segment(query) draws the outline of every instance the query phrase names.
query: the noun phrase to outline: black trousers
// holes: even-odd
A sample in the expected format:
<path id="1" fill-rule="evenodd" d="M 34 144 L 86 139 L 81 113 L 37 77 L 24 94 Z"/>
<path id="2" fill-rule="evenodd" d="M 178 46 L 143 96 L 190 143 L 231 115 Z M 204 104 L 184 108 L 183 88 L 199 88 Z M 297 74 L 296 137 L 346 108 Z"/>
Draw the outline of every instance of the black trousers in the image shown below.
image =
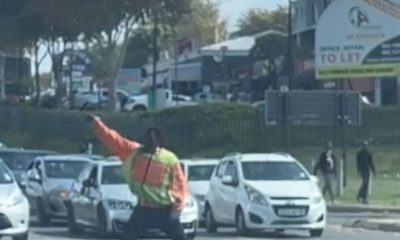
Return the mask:
<path id="1" fill-rule="evenodd" d="M 324 180 L 324 186 L 322 192 L 324 196 L 325 196 L 327 192 L 330 196 L 332 203 L 335 200 L 332 186 L 333 174 L 329 173 L 325 173 L 323 174 Z"/>
<path id="2" fill-rule="evenodd" d="M 184 240 L 185 238 L 184 232 L 180 222 L 180 215 L 174 207 L 152 208 L 137 206 L 134 210 L 128 222 L 124 240 L 136 240 L 145 235 L 148 229 L 159 229 L 166 233 L 168 237 L 172 240 Z"/>
<path id="3" fill-rule="evenodd" d="M 370 173 L 369 171 L 365 171 L 360 173 L 361 179 L 362 180 L 361 184 L 357 197 L 358 198 L 364 201 L 367 201 L 368 199 L 368 193 L 370 181 Z"/>

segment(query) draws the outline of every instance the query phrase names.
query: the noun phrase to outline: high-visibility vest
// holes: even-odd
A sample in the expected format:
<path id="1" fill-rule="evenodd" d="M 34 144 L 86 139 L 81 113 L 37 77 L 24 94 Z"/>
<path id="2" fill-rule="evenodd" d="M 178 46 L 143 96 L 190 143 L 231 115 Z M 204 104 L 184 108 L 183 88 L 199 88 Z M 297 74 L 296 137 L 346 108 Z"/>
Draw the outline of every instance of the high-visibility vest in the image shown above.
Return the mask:
<path id="1" fill-rule="evenodd" d="M 131 190 L 138 198 L 140 203 L 144 205 L 159 206 L 171 205 L 175 202 L 170 194 L 170 189 L 172 182 L 173 166 L 177 163 L 178 159 L 174 154 L 167 150 L 162 148 L 157 150 L 154 154 L 143 153 L 141 147 L 140 147 L 132 153 L 123 163 L 123 170 L 124 176 Z"/>

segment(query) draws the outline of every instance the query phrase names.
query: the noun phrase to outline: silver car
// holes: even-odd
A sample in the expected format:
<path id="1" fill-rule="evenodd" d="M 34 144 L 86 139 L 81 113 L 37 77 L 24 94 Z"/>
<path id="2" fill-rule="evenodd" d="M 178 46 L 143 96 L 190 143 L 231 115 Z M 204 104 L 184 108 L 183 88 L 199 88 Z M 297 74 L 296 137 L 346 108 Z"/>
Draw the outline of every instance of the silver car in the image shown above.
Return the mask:
<path id="1" fill-rule="evenodd" d="M 74 182 L 66 205 L 68 209 L 68 223 L 69 231 L 73 234 L 79 233 L 83 229 L 93 229 L 101 235 L 114 234 L 123 233 L 134 207 L 137 203 L 137 198 L 130 190 L 123 177 L 121 162 L 111 159 L 107 160 L 94 162 L 83 169 L 76 181 Z M 198 212 L 198 207 L 196 202 L 192 197 L 181 214 L 181 222 L 188 237 L 193 239 L 197 231 Z"/>
<path id="2" fill-rule="evenodd" d="M 31 208 L 37 215 L 39 224 L 44 225 L 48 224 L 52 218 L 64 218 L 67 216 L 67 212 L 64 203 L 68 197 L 71 186 L 73 182 L 78 176 L 81 171 L 86 165 L 92 161 L 91 159 L 83 157 L 68 155 L 54 155 L 50 156 L 37 157 L 29 166 L 25 175 L 26 181 L 26 195 L 29 200 Z"/>

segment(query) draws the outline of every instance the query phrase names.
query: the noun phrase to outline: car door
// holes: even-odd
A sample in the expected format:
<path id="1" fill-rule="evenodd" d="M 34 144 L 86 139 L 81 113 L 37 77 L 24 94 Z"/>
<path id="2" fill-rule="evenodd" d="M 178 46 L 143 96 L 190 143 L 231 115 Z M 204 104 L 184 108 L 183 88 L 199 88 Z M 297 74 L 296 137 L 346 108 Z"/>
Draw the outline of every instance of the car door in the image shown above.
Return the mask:
<path id="1" fill-rule="evenodd" d="M 87 209 L 88 222 L 95 226 L 97 226 L 98 214 L 98 205 L 100 201 L 101 195 L 100 191 L 99 172 L 100 168 L 96 165 L 91 171 L 89 178 L 90 186 L 86 192 L 85 191 L 85 196 L 87 199 L 87 203 L 88 205 L 86 211 Z"/>
<path id="2" fill-rule="evenodd" d="M 213 214 L 214 217 L 217 222 L 221 222 L 223 219 L 223 214 L 224 214 L 221 208 L 221 207 L 224 203 L 222 201 L 222 197 L 220 193 L 222 185 L 222 178 L 225 170 L 226 164 L 225 160 L 218 165 L 212 178 L 210 182 L 210 184 L 209 193 L 207 194 L 209 203 L 210 203 Z"/>
<path id="3" fill-rule="evenodd" d="M 72 199 L 71 197 L 71 202 L 73 209 L 76 221 L 77 222 L 83 224 L 87 224 L 86 222 L 87 216 L 85 216 L 85 206 L 86 206 L 84 194 L 86 190 L 82 182 L 89 178 L 90 173 L 93 167 L 93 166 L 89 164 L 89 165 L 84 168 L 79 176 L 75 186 L 73 186 L 73 191 L 74 191 Z"/>
<path id="4" fill-rule="evenodd" d="M 26 193 L 29 200 L 33 209 L 35 209 L 37 200 L 42 197 L 43 190 L 42 185 L 43 177 L 42 172 L 40 168 L 41 164 L 41 160 L 40 158 L 36 160 L 35 161 L 32 168 L 27 174 L 27 182 Z"/>
<path id="5" fill-rule="evenodd" d="M 229 223 L 234 223 L 235 221 L 236 196 L 237 185 L 238 181 L 238 174 L 237 168 L 234 162 L 235 161 L 228 161 L 224 172 L 224 177 L 231 177 L 233 181 L 233 184 L 227 184 L 221 183 L 221 186 L 222 185 L 220 194 L 222 199 L 223 204 L 221 206 L 221 211 L 223 212 L 223 216 L 224 222 Z"/>

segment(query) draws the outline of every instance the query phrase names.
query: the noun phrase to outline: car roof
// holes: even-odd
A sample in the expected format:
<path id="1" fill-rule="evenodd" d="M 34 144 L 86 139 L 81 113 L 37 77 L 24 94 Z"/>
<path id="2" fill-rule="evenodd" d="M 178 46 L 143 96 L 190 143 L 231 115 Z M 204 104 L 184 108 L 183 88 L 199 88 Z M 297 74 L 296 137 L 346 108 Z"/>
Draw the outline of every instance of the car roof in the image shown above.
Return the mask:
<path id="1" fill-rule="evenodd" d="M 220 162 L 220 159 L 205 159 L 198 158 L 200 159 L 182 159 L 181 162 L 182 163 L 192 166 L 207 165 L 211 165 L 209 164 L 216 165 Z"/>
<path id="2" fill-rule="evenodd" d="M 110 166 L 122 166 L 122 162 L 120 161 L 116 161 L 110 160 L 104 159 L 106 160 L 97 161 L 92 164 L 103 167 Z"/>
<path id="3" fill-rule="evenodd" d="M 93 159 L 91 160 L 101 160 L 105 159 L 105 157 L 100 155 L 96 155 L 84 154 L 66 154 L 65 156 L 81 157 Z"/>
<path id="4" fill-rule="evenodd" d="M 231 157 L 233 157 L 241 162 L 294 162 L 297 160 L 290 155 L 291 154 L 285 153 L 281 153 L 277 152 L 278 153 L 238 153 L 234 155 L 229 155 L 224 159 Z"/>
<path id="5" fill-rule="evenodd" d="M 45 156 L 41 158 L 45 161 L 49 160 L 54 161 L 61 161 L 65 160 L 72 161 L 91 161 L 93 160 L 87 157 L 78 156 L 70 155 L 52 155 L 48 156 Z"/>

